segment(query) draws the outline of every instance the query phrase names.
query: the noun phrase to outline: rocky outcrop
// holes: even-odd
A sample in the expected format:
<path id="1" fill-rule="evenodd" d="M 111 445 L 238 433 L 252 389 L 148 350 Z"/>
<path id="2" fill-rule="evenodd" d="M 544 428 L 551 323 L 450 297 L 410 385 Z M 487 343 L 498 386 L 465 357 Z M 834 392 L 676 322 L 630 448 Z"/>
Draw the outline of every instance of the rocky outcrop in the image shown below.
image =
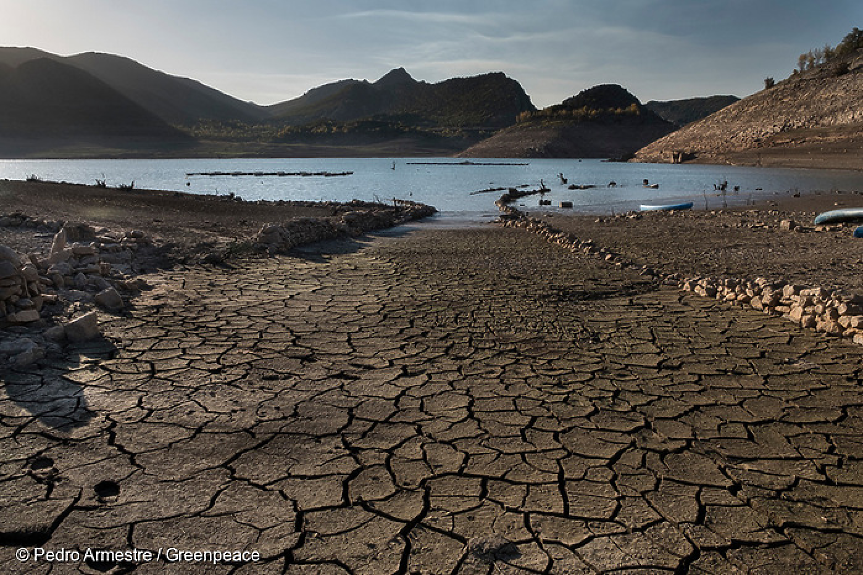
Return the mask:
<path id="1" fill-rule="evenodd" d="M 674 163 L 689 161 L 708 163 L 737 163 L 757 165 L 794 165 L 818 167 L 844 167 L 863 156 L 863 144 L 858 137 L 863 124 L 863 54 L 858 53 L 839 62 L 796 74 L 772 87 L 745 98 L 646 146 L 636 153 L 635 161 Z"/>

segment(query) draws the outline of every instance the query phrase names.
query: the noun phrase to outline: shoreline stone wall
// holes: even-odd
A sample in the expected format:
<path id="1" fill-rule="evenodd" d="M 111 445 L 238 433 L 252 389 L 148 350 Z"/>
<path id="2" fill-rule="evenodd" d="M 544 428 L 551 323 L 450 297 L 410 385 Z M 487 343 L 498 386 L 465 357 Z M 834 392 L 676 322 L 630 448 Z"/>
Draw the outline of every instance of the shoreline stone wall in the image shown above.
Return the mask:
<path id="1" fill-rule="evenodd" d="M 338 219 L 299 218 L 283 223 L 268 223 L 263 226 L 254 239 L 254 246 L 272 255 L 286 252 L 297 246 L 340 237 L 353 237 L 367 232 L 395 226 L 434 215 L 437 210 L 433 207 L 410 201 L 396 200 L 393 207 L 380 204 L 352 203 L 357 209 L 343 213 Z"/>

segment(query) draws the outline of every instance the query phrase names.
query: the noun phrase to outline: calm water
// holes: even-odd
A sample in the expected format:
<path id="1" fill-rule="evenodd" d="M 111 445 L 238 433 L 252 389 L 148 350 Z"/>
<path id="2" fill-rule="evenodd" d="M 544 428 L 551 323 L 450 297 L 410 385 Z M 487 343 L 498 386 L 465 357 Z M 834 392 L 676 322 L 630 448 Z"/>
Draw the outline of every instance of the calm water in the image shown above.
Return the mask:
<path id="1" fill-rule="evenodd" d="M 488 188 L 527 186 L 538 189 L 541 180 L 552 190 L 544 196 L 556 207 L 561 200 L 573 201 L 576 210 L 604 214 L 635 209 L 642 203 L 664 203 L 693 201 L 696 208 L 721 209 L 724 201 L 731 205 L 741 205 L 750 200 L 798 192 L 863 190 L 863 172 L 756 168 L 721 166 L 609 163 L 593 160 L 472 160 L 476 162 L 505 162 L 511 165 L 458 165 L 461 159 L 183 159 L 161 160 L 0 160 L 0 178 L 23 179 L 32 174 L 47 180 L 91 184 L 102 178 L 112 187 L 133 182 L 137 188 L 185 191 L 195 193 L 235 194 L 246 199 L 336 201 L 410 199 L 433 205 L 449 216 L 495 213 L 494 202 L 503 192 L 470 194 Z M 186 174 L 215 171 L 228 172 L 355 172 L 349 176 L 331 177 L 259 176 L 191 176 Z M 571 184 L 591 184 L 599 187 L 587 190 L 568 190 L 556 176 L 562 172 Z M 725 200 L 714 191 L 714 186 L 726 180 L 730 185 Z M 529 196 L 518 202 L 538 211 L 539 196 Z M 644 179 L 659 184 L 659 189 L 647 189 L 641 184 Z M 449 165 L 417 165 L 416 162 L 441 162 Z M 617 187 L 607 187 L 612 180 Z"/>

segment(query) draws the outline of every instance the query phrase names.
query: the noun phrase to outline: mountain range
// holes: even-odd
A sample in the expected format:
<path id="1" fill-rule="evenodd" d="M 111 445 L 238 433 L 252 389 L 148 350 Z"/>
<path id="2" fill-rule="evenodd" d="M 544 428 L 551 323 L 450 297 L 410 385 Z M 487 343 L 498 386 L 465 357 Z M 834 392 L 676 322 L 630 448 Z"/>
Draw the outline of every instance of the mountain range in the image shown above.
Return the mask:
<path id="1" fill-rule="evenodd" d="M 391 71 L 375 82 L 348 80 L 326 85 L 310 91 L 302 97 L 269 107 L 275 118 L 293 125 L 324 119 L 343 122 L 368 118 L 386 117 L 408 121 L 415 125 L 431 127 L 471 127 L 488 129 L 501 128 L 512 124 L 521 112 L 536 110 L 520 84 L 501 73 L 491 73 L 469 78 L 456 78 L 433 84 L 417 81 L 402 67 Z"/>
<path id="2" fill-rule="evenodd" d="M 243 101 L 193 80 L 156 71 L 130 59 L 110 54 L 87 53 L 64 57 L 33 48 L 0 48 L 0 156 L 155 155 L 159 156 L 260 155 L 452 155 L 499 132 L 543 124 L 548 129 L 548 120 L 526 122 L 539 112 L 518 82 L 499 72 L 432 83 L 417 81 L 403 68 L 394 69 L 376 81 L 346 79 L 314 88 L 302 96 L 266 107 Z M 580 145 L 547 146 L 541 155 L 605 156 L 610 152 L 629 153 L 645 142 L 667 133 L 667 127 L 632 95 L 598 91 L 592 93 L 605 101 L 581 103 L 571 99 L 561 104 L 563 110 L 592 105 L 598 111 L 636 103 L 638 117 L 597 118 L 577 120 Z M 603 138 L 620 139 L 620 145 L 590 147 L 590 129 L 602 127 Z M 560 129 L 568 120 L 559 116 L 554 124 Z M 620 96 L 626 101 L 617 102 L 607 99 Z"/>

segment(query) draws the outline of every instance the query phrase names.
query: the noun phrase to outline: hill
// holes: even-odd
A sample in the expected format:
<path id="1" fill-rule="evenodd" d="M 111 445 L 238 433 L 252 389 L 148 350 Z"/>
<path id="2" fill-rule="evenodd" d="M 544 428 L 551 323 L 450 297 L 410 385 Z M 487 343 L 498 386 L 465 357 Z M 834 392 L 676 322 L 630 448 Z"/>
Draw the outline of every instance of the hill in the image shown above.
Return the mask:
<path id="1" fill-rule="evenodd" d="M 302 115 L 304 109 L 312 109 L 316 104 L 329 98 L 337 94 L 351 85 L 364 83 L 362 81 L 351 79 L 346 79 L 316 87 L 309 90 L 304 95 L 294 99 L 265 107 L 271 116 L 290 118 L 298 115 Z"/>
<path id="2" fill-rule="evenodd" d="M 269 117 L 270 113 L 260 106 L 239 100 L 191 79 L 174 76 L 149 68 L 131 59 L 110 54 L 88 53 L 65 57 L 32 48 L 0 48 L 0 63 L 13 67 L 37 58 L 47 58 L 85 71 L 168 123 L 176 125 L 191 125 L 202 120 L 256 122 Z"/>
<path id="3" fill-rule="evenodd" d="M 520 113 L 536 109 L 518 82 L 507 77 L 502 73 L 492 73 L 466 78 L 455 78 L 432 84 L 415 80 L 402 67 L 391 71 L 376 82 L 345 80 L 317 88 L 294 100 L 270 106 L 276 120 L 291 125 L 301 125 L 323 120 L 341 122 L 372 119 L 399 122 L 427 128 L 498 128 L 512 124 Z"/>
<path id="4" fill-rule="evenodd" d="M 493 136 L 472 146 L 459 156 L 465 157 L 481 157 L 616 158 L 627 157 L 646 144 L 673 131 L 674 126 L 643 106 L 636 97 L 618 85 L 601 85 L 583 91 L 559 104 L 536 112 L 526 112 L 520 115 L 516 125 L 503 129 Z"/>
<path id="5" fill-rule="evenodd" d="M 740 98 L 730 95 L 718 95 L 714 96 L 668 101 L 649 101 L 644 105 L 649 109 L 664 119 L 680 127 L 708 116 L 727 106 L 737 102 Z"/>
<path id="6" fill-rule="evenodd" d="M 149 150 L 191 143 L 191 138 L 84 71 L 48 58 L 28 59 L 16 67 L 0 63 L 0 152 L 7 156 L 25 155 L 36 150 L 51 150 L 59 148 L 120 148 L 124 150 Z"/>
<path id="7" fill-rule="evenodd" d="M 859 169 L 863 158 L 863 105 L 863 52 L 856 50 L 826 64 L 796 73 L 787 79 L 735 103 L 639 150 L 635 160 L 647 162 L 670 162 L 691 161 L 703 163 L 727 163 L 751 165 Z"/>

